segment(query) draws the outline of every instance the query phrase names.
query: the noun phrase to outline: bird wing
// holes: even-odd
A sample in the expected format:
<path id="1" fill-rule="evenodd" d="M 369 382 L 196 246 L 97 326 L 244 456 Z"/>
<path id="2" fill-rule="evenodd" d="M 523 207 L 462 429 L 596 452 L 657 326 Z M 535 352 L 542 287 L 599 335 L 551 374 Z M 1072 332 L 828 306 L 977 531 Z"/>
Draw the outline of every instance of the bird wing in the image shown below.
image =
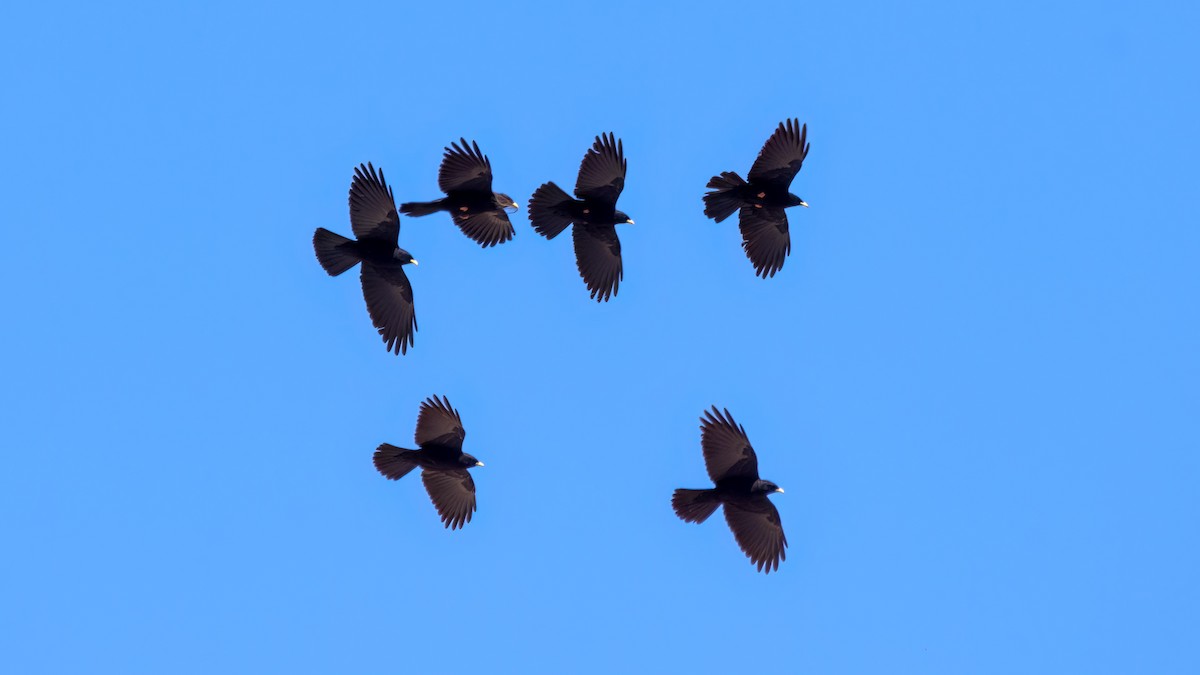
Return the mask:
<path id="1" fill-rule="evenodd" d="M 358 239 L 381 239 L 393 243 L 397 242 L 400 227 L 399 218 L 391 189 L 385 182 L 382 170 L 377 170 L 369 163 L 355 168 L 355 174 L 349 192 L 349 204 L 352 229 Z"/>
<path id="2" fill-rule="evenodd" d="M 620 243 L 614 226 L 577 226 L 572 231 L 578 269 L 589 290 L 593 299 L 606 301 L 617 292 L 619 283 L 623 277 L 623 270 Z"/>
<path id="3" fill-rule="evenodd" d="M 420 446 L 434 444 L 461 450 L 466 435 L 458 411 L 452 407 L 444 396 L 440 399 L 435 395 L 422 402 L 420 408 L 415 434 L 415 441 Z"/>
<path id="4" fill-rule="evenodd" d="M 453 219 L 463 233 L 483 247 L 489 247 L 512 240 L 515 230 L 504 210 L 489 210 L 479 212 L 467 212 L 457 211 L 453 212 Z"/>
<path id="5" fill-rule="evenodd" d="M 739 546 L 759 571 L 770 572 L 778 569 L 780 561 L 786 559 L 786 550 L 787 542 L 776 506 L 765 496 L 759 495 L 748 500 L 726 501 L 724 505 L 725 518 Z"/>
<path id="6" fill-rule="evenodd" d="M 757 480 L 759 476 L 756 455 L 743 427 L 735 422 L 726 408 L 723 413 L 714 406 L 711 411 L 706 411 L 701 419 L 701 441 L 707 472 L 714 483 L 726 478 L 741 477 Z"/>
<path id="7" fill-rule="evenodd" d="M 422 470 L 422 481 L 445 527 L 452 529 L 458 529 L 471 520 L 476 507 L 475 483 L 467 470 L 440 471 L 436 470 Z"/>
<path id="8" fill-rule="evenodd" d="M 368 311 L 388 350 L 400 354 L 413 344 L 413 335 L 417 328 L 411 285 L 400 263 L 381 265 L 364 261 L 361 270 L 361 283 Z"/>
<path id="9" fill-rule="evenodd" d="M 782 123 L 764 145 L 748 174 L 748 179 L 751 183 L 775 185 L 784 188 L 788 187 L 800 169 L 808 151 L 808 144 L 806 140 L 806 124 L 801 126 L 798 120 L 787 119 L 786 124 Z"/>
<path id="10" fill-rule="evenodd" d="M 605 135 L 597 136 L 593 147 L 588 150 L 582 161 L 575 189 L 575 193 L 578 198 L 615 205 L 624 187 L 626 171 L 626 161 L 623 155 L 623 148 L 621 140 L 615 140 L 612 132 Z"/>
<path id="11" fill-rule="evenodd" d="M 453 191 L 469 191 L 492 192 L 492 171 L 489 159 L 482 154 L 476 142 L 469 143 L 460 137 L 460 143 L 452 143 L 450 147 L 445 148 L 445 153 L 439 169 L 438 183 L 441 190 L 446 193 Z"/>
<path id="12" fill-rule="evenodd" d="M 756 275 L 765 278 L 774 276 L 782 267 L 786 258 L 790 253 L 790 235 L 788 221 L 784 208 L 758 208 L 752 205 L 742 206 L 739 216 L 739 228 L 743 237 L 742 247 L 756 270 Z"/>

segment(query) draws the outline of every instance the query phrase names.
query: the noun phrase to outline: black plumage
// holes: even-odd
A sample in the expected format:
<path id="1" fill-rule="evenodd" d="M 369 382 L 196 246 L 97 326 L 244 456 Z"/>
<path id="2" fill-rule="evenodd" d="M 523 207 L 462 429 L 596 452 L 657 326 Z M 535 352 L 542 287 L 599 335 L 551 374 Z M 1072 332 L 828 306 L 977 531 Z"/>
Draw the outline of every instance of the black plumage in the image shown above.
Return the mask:
<path id="1" fill-rule="evenodd" d="M 536 232 L 551 240 L 573 223 L 573 237 L 578 269 L 594 300 L 607 301 L 616 293 L 623 276 L 621 248 L 614 225 L 634 222 L 628 215 L 615 208 L 625 183 L 626 165 L 622 142 L 609 133 L 598 137 L 581 162 L 574 199 L 553 182 L 544 183 L 534 192 L 529 205 L 529 217 Z"/>
<path id="2" fill-rule="evenodd" d="M 492 191 L 493 174 L 489 158 L 482 154 L 477 143 L 460 138 L 460 143 L 452 143 L 450 147 L 446 147 L 438 176 L 439 189 L 448 196 L 431 202 L 410 202 L 401 204 L 400 210 L 403 215 L 418 217 L 444 211 L 449 212 L 457 225 L 467 236 L 485 248 L 512 240 L 515 231 L 505 209 L 518 209 L 517 204 L 506 194 Z"/>
<path id="3" fill-rule="evenodd" d="M 780 561 L 784 560 L 787 543 L 777 509 L 768 498 L 769 494 L 784 491 L 774 483 L 759 478 L 757 458 L 743 427 L 737 424 L 727 410 L 722 413 L 715 406 L 701 418 L 702 446 L 707 472 L 716 487 L 707 489 L 678 489 L 673 493 L 672 506 L 678 517 L 687 522 L 701 523 L 711 516 L 718 506 L 724 505 L 725 518 L 739 546 L 759 571 L 767 573 L 778 569 Z"/>
<path id="4" fill-rule="evenodd" d="M 704 195 L 705 215 L 719 223 L 738 210 L 743 249 L 755 268 L 757 277 L 773 277 L 782 267 L 791 247 L 788 219 L 784 209 L 794 206 L 809 206 L 804 200 L 790 192 L 790 185 L 800 169 L 809 149 L 806 139 L 806 125 L 800 125 L 798 120 L 790 119 L 780 125 L 764 145 L 748 174 L 748 180 L 743 180 L 736 172 L 724 172 L 710 179 L 707 187 L 713 190 Z"/>
<path id="5" fill-rule="evenodd" d="M 383 173 L 369 164 L 356 167 L 349 194 L 350 219 L 356 241 L 319 227 L 314 233 L 313 243 L 318 261 L 330 276 L 338 276 L 361 262 L 361 283 L 368 311 L 388 350 L 400 354 L 413 344 L 413 334 L 417 330 L 412 287 L 403 269 L 404 264 L 418 264 L 408 252 L 398 246 L 400 224 L 391 190 L 386 184 Z"/>
<path id="6" fill-rule="evenodd" d="M 446 396 L 432 396 L 421 403 L 414 439 L 420 450 L 410 450 L 384 443 L 379 446 L 373 456 L 374 467 L 389 480 L 398 480 L 419 466 L 422 470 L 422 481 L 430 498 L 446 528 L 458 529 L 471 520 L 476 508 L 475 484 L 467 469 L 484 465 L 473 456 L 462 451 L 465 433 L 458 410 L 452 408 Z"/>

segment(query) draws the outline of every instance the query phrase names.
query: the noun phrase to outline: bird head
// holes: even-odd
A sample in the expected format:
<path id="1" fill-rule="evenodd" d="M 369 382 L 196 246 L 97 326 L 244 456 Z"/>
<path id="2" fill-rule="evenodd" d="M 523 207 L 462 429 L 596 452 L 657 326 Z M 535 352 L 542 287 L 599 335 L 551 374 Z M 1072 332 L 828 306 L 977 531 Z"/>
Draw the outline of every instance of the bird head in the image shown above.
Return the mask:
<path id="1" fill-rule="evenodd" d="M 410 264 L 417 265 L 418 261 L 412 257 L 410 253 L 401 248 L 397 248 L 393 253 L 393 258 L 400 262 L 401 265 Z"/>
<path id="2" fill-rule="evenodd" d="M 481 467 L 485 465 L 476 459 L 475 457 L 469 454 L 463 453 L 460 458 L 459 461 L 463 466 L 468 468 L 475 467 Z"/>
<path id="3" fill-rule="evenodd" d="M 807 208 L 809 205 L 801 198 L 793 194 L 789 193 L 788 198 L 789 206 L 795 206 L 799 205 Z"/>
<path id="4" fill-rule="evenodd" d="M 762 493 L 766 494 L 773 493 L 782 493 L 785 491 L 774 483 L 766 480 L 757 480 L 752 486 L 751 491 L 757 493 Z"/>
<path id="5" fill-rule="evenodd" d="M 615 223 L 620 224 L 634 224 L 634 220 L 622 211 L 618 210 L 614 212 L 614 219 Z"/>
<path id="6" fill-rule="evenodd" d="M 502 193 L 494 193 L 494 200 L 498 207 L 510 213 L 513 213 L 519 210 L 519 206 L 509 195 Z"/>

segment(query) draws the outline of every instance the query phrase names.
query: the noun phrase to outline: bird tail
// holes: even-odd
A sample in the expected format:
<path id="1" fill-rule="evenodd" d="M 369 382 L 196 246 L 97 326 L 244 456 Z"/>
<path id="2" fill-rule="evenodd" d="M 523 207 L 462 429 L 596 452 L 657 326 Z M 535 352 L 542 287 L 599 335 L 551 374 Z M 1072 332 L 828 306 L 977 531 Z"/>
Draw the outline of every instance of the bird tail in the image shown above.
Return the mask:
<path id="1" fill-rule="evenodd" d="M 378 446 L 373 458 L 374 466 L 382 475 L 391 480 L 397 480 L 406 475 L 419 465 L 414 458 L 418 451 L 402 449 L 392 445 L 385 443 Z"/>
<path id="2" fill-rule="evenodd" d="M 403 215 L 417 217 L 429 215 L 445 210 L 442 199 L 431 202 L 414 202 L 402 203 L 400 206 L 400 211 Z"/>
<path id="3" fill-rule="evenodd" d="M 320 264 L 330 276 L 340 275 L 360 262 L 360 258 L 353 248 L 354 240 L 332 232 L 323 228 L 317 228 L 313 238 L 313 243 L 316 255 Z"/>
<path id="4" fill-rule="evenodd" d="M 724 172 L 717 176 L 712 177 L 706 187 L 714 189 L 714 191 L 706 193 L 703 198 L 705 203 L 705 215 L 719 223 L 729 217 L 742 206 L 742 201 L 738 195 L 738 188 L 747 184 L 736 172 Z"/>
<path id="5" fill-rule="evenodd" d="M 532 196 L 529 205 L 529 216 L 534 227 L 537 232 L 548 239 L 552 239 L 558 235 L 573 221 L 566 207 L 575 200 L 553 182 L 547 182 L 539 187 Z"/>
<path id="6" fill-rule="evenodd" d="M 687 522 L 702 523 L 712 515 L 721 503 L 715 490 L 676 489 L 672 498 L 672 506 L 677 516 Z"/>

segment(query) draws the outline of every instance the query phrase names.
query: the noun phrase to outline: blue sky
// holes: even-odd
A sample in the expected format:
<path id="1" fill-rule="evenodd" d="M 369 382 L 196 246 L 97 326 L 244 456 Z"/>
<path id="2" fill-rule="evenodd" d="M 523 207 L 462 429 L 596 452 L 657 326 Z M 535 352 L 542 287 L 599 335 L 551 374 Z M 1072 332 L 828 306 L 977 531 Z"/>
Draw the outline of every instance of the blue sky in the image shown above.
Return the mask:
<path id="1" fill-rule="evenodd" d="M 0 278 L 6 290 L 0 509 L 6 553 L 0 559 L 0 670 L 7 672 L 725 672 L 737 668 L 820 673 L 1197 673 L 1200 602 L 1197 261 L 1197 7 L 1184 3 L 879 3 L 606 3 L 589 5 L 428 3 L 131 5 L 7 4 L 0 12 L 3 149 L 0 153 Z M 386 354 L 366 315 L 356 275 L 328 279 L 310 248 L 316 226 L 349 232 L 345 195 L 356 163 L 381 165 L 400 200 L 434 198 L 442 146 L 466 135 L 492 159 L 498 187 L 523 203 L 544 180 L 569 185 L 593 136 L 610 129 L 623 139 L 630 170 L 620 205 L 638 224 L 621 228 L 626 278 L 610 304 L 588 301 L 567 240 L 543 241 L 519 214 L 515 241 L 482 251 L 442 217 L 402 220 L 401 244 L 422 262 L 412 273 L 420 330 L 407 356 Z M 778 574 L 755 574 L 719 517 L 699 527 L 677 521 L 668 504 L 672 488 L 705 485 L 697 417 L 712 403 L 729 408 L 757 447 L 762 473 L 788 491 L 775 497 L 791 546 Z M 755 279 L 732 221 L 717 225 L 702 217 L 704 182 L 719 170 L 745 171 L 778 121 L 807 121 L 812 150 L 793 188 L 813 207 L 791 215 L 793 253 L 774 280 Z M 415 476 L 393 484 L 375 474 L 369 457 L 378 443 L 409 444 L 420 400 L 445 393 L 464 415 L 480 507 L 464 531 L 444 531 Z"/>

